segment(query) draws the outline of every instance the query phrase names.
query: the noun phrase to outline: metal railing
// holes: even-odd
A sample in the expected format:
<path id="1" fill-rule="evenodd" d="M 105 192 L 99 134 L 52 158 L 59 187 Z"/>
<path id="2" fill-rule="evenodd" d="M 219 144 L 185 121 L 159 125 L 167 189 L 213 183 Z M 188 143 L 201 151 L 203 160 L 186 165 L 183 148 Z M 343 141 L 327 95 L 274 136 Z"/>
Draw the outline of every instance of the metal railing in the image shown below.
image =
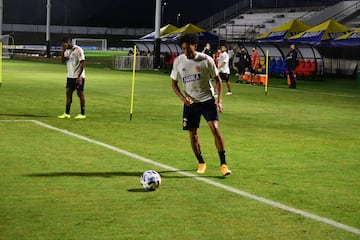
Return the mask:
<path id="1" fill-rule="evenodd" d="M 198 23 L 196 24 L 200 27 L 206 30 L 209 30 L 222 23 L 230 19 L 235 17 L 240 14 L 248 10 L 250 6 L 248 0 L 243 0 L 221 11 Z"/>
<path id="2" fill-rule="evenodd" d="M 344 19 L 354 13 L 360 10 L 360 1 L 343 1 L 341 2 L 336 4 L 330 7 L 326 8 L 325 7 L 322 11 L 312 12 L 308 13 L 310 14 L 305 15 L 298 19 L 312 26 L 314 26 L 331 19 L 336 21 L 340 21 Z"/>
<path id="3" fill-rule="evenodd" d="M 225 24 L 230 20 L 236 17 L 245 12 L 252 11 L 251 6 L 257 10 L 260 8 L 266 10 L 273 9 L 271 10 L 277 9 L 279 5 L 283 8 L 288 8 L 294 10 L 298 8 L 308 9 L 309 13 L 299 18 L 300 20 L 305 19 L 309 19 L 317 16 L 319 9 L 323 9 L 327 6 L 332 6 L 337 4 L 341 4 L 343 1 L 339 0 L 319 1 L 314 0 L 310 2 L 309 0 L 297 3 L 300 5 L 295 6 L 292 0 L 278 0 L 274 3 L 270 2 L 260 4 L 257 3 L 256 0 L 242 0 L 229 7 L 201 21 L 196 24 L 207 31 L 216 31 L 216 34 L 221 31 L 221 25 Z M 231 33 L 229 32 L 225 34 L 231 38 L 237 38 L 230 35 L 243 35 L 247 32 L 251 32 L 256 31 L 256 27 L 248 27 L 247 30 L 242 33 Z M 334 13 L 332 17 L 336 17 Z M 358 8 L 358 5 L 355 6 Z"/>
<path id="4" fill-rule="evenodd" d="M 133 56 L 120 56 L 117 55 L 113 56 L 113 69 L 118 70 L 129 70 L 133 69 Z M 150 57 L 146 56 L 137 56 L 136 59 L 136 70 L 152 70 L 154 67 L 154 63 L 153 58 L 151 55 Z"/>

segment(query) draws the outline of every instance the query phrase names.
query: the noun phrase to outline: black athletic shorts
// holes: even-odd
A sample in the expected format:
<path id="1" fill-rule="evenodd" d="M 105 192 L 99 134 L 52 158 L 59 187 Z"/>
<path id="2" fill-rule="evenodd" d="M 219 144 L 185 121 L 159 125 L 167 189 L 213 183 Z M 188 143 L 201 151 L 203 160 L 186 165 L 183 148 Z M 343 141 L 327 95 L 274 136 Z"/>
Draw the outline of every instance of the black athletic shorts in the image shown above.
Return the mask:
<path id="1" fill-rule="evenodd" d="M 183 113 L 183 130 L 188 130 L 194 128 L 199 128 L 200 124 L 201 114 L 205 118 L 207 122 L 210 121 L 218 121 L 219 117 L 218 116 L 217 106 L 215 103 L 215 99 L 212 99 L 205 102 L 198 103 L 194 103 L 188 106 L 184 104 Z"/>
<path id="2" fill-rule="evenodd" d="M 219 74 L 221 79 L 221 80 L 226 82 L 229 81 L 229 74 L 220 72 Z"/>
<path id="3" fill-rule="evenodd" d="M 78 89 L 76 90 L 84 91 L 85 79 L 84 77 L 83 80 L 82 85 L 80 85 L 76 82 L 77 78 L 67 78 L 66 88 L 69 88 L 73 90 Z"/>

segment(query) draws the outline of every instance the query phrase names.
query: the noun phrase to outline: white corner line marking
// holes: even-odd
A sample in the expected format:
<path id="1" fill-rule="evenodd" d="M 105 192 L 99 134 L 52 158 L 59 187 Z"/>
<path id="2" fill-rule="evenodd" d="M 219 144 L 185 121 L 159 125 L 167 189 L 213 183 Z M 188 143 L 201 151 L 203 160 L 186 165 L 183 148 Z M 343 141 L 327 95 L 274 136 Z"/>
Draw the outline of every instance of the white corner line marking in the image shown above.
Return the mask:
<path id="1" fill-rule="evenodd" d="M 203 177 L 183 171 L 173 167 L 152 160 L 141 156 L 113 146 L 89 138 L 75 133 L 46 124 L 40 121 L 34 120 L 0 120 L 1 121 L 14 122 L 23 121 L 32 122 L 40 126 L 83 140 L 114 151 L 149 164 L 171 171 L 175 171 L 180 174 L 186 176 L 190 177 L 208 184 L 245 197 L 254 200 L 286 211 L 292 213 L 297 214 L 310 219 L 330 225 L 336 228 L 344 230 L 355 234 L 360 235 L 360 229 L 350 226 L 341 223 L 333 220 L 300 210 L 259 196 L 237 189 Z"/>

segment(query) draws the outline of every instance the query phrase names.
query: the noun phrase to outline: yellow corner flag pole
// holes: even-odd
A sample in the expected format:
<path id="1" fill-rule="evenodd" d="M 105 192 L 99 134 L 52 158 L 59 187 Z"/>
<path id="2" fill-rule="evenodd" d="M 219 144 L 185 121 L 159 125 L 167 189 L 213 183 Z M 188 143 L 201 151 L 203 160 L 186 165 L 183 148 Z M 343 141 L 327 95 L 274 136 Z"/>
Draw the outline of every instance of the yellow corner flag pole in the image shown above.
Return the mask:
<path id="1" fill-rule="evenodd" d="M 133 69 L 132 80 L 131 95 L 130 112 L 130 120 L 132 120 L 133 109 L 134 101 L 134 94 L 135 82 L 135 78 L 136 62 L 136 56 L 137 54 L 136 49 L 136 45 L 134 45 L 133 62 Z"/>
<path id="2" fill-rule="evenodd" d="M 2 84 L 3 71 L 1 70 L 3 70 L 2 63 L 2 50 L 3 52 L 2 46 L 3 48 L 2 42 L 0 42 L 0 88 Z"/>
<path id="3" fill-rule="evenodd" d="M 268 50 L 266 50 L 266 64 L 265 62 L 266 66 L 266 73 L 265 88 L 265 96 L 267 95 L 268 87 L 268 78 L 269 70 L 269 66 L 268 62 L 269 64 L 268 57 Z"/>

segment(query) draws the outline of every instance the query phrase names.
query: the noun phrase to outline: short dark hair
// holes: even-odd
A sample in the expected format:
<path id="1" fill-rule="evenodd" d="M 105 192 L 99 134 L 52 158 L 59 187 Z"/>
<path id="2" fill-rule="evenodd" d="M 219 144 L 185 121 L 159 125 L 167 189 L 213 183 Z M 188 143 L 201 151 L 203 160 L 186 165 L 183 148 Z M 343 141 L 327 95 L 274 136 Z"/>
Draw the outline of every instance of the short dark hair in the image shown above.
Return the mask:
<path id="1" fill-rule="evenodd" d="M 68 41 L 72 41 L 72 38 L 70 37 L 66 37 L 62 38 L 62 39 L 61 43 L 67 43 Z"/>
<path id="2" fill-rule="evenodd" d="M 192 45 L 198 44 L 198 35 L 195 33 L 187 33 L 189 34 L 185 34 L 180 37 L 180 45 L 182 45 L 184 43 L 188 43 Z"/>

